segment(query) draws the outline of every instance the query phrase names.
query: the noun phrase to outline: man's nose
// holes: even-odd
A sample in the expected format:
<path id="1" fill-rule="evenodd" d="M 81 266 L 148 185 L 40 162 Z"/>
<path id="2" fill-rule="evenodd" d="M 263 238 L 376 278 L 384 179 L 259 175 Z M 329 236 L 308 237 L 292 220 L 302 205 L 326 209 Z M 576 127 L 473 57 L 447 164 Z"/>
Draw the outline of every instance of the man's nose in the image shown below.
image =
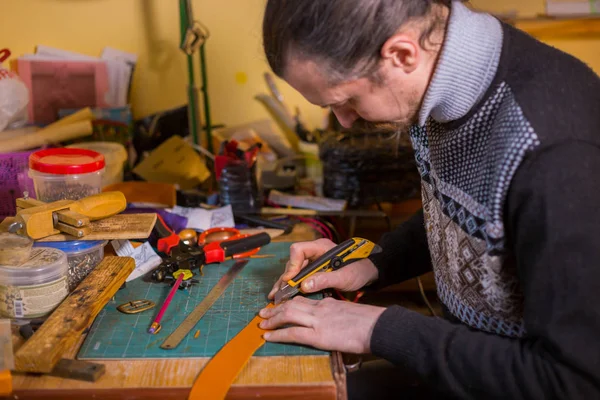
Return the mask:
<path id="1" fill-rule="evenodd" d="M 333 107 L 332 110 L 336 116 L 340 124 L 345 128 L 351 128 L 353 123 L 357 120 L 359 116 L 353 109 L 346 107 Z"/>

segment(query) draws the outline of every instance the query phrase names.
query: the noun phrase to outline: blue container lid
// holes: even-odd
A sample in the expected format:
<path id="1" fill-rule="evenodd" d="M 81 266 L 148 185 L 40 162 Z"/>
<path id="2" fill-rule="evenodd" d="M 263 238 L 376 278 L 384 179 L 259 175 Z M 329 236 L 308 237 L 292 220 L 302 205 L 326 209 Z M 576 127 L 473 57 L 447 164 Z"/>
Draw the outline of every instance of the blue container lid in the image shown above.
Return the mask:
<path id="1" fill-rule="evenodd" d="M 61 250 L 68 254 L 73 253 L 78 253 L 87 251 L 95 248 L 104 247 L 107 242 L 106 240 L 94 241 L 87 241 L 81 240 L 79 241 L 73 241 L 51 242 L 34 242 L 34 247 L 50 247 Z"/>

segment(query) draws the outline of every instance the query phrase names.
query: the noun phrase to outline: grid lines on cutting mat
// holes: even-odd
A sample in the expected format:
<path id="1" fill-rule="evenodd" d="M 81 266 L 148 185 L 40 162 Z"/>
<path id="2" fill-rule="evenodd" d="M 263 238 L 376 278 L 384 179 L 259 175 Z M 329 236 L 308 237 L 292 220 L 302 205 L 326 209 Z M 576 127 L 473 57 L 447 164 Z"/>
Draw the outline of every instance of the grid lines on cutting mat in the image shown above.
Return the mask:
<path id="1" fill-rule="evenodd" d="M 272 258 L 252 259 L 227 288 L 215 303 L 175 349 L 166 350 L 159 348 L 161 344 L 202 300 L 235 262 L 229 261 L 219 264 L 206 265 L 203 269 L 204 275 L 195 277 L 201 282 L 184 291 L 178 289 L 161 323 L 163 329 L 157 334 L 153 335 L 146 332 L 171 287 L 166 284 L 145 282 L 139 278 L 127 283 L 104 308 L 96 318 L 78 354 L 78 359 L 87 360 L 112 359 L 143 359 L 212 357 L 225 344 L 247 325 L 261 308 L 267 304 L 267 294 L 283 271 L 285 263 L 289 257 L 289 247 L 291 243 L 275 242 L 263 247 L 258 254 L 274 254 Z M 304 346 L 292 344 L 266 343 L 254 355 L 259 356 L 324 355 L 329 353 Z M 157 307 L 139 314 L 128 315 L 120 313 L 116 308 L 120 304 L 139 299 L 147 299 L 155 302 Z M 200 334 L 194 339 L 195 333 L 199 330 Z"/>

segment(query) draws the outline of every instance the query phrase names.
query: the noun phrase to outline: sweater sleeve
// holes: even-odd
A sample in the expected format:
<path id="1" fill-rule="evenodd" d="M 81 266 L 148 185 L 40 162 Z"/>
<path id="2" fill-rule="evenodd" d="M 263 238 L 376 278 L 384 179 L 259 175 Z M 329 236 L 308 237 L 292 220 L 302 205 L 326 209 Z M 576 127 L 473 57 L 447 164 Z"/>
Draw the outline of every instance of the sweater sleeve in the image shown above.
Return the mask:
<path id="1" fill-rule="evenodd" d="M 506 209 L 505 225 L 515 257 L 524 297 L 524 320 L 526 335 L 521 339 L 492 335 L 440 319 L 425 316 L 396 306 L 386 309 L 377 322 L 371 340 L 371 349 L 374 354 L 415 371 L 427 383 L 447 393 L 461 398 L 512 399 L 587 399 L 600 397 L 600 297 L 600 178 L 600 148 L 583 142 L 570 142 L 537 151 L 522 164 L 512 182 Z"/>
<path id="2" fill-rule="evenodd" d="M 368 288 L 374 290 L 410 279 L 428 272 L 432 269 L 430 256 L 424 224 L 424 219 L 423 212 L 421 209 L 406 221 L 399 225 L 397 229 L 391 232 L 384 234 L 378 244 L 382 247 L 382 252 L 370 255 L 369 258 L 377 268 L 379 273 L 378 280 Z"/>

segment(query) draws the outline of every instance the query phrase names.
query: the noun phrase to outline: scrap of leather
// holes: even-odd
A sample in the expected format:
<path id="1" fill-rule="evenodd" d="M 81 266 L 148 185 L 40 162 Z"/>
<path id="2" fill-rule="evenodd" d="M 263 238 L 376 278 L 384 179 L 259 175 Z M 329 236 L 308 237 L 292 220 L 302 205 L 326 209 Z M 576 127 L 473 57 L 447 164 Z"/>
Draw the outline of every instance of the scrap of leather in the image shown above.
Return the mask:
<path id="1" fill-rule="evenodd" d="M 127 203 L 148 203 L 164 205 L 171 207 L 176 206 L 177 195 L 175 185 L 155 182 L 127 181 L 109 185 L 103 188 L 103 192 L 110 191 L 119 191 L 123 193 L 126 199 Z"/>
<path id="2" fill-rule="evenodd" d="M 12 392 L 12 378 L 10 370 L 3 370 L 1 371 L 0 372 L 0 396 L 9 396 Z"/>
<path id="3" fill-rule="evenodd" d="M 265 342 L 263 335 L 266 331 L 258 326 L 263 319 L 258 315 L 250 321 L 251 322 L 226 344 L 207 364 L 200 373 L 192 387 L 188 400 L 224 400 L 230 387 L 236 378 L 246 365 L 252 356 Z M 266 307 L 274 307 L 274 303 L 269 303 Z"/>

